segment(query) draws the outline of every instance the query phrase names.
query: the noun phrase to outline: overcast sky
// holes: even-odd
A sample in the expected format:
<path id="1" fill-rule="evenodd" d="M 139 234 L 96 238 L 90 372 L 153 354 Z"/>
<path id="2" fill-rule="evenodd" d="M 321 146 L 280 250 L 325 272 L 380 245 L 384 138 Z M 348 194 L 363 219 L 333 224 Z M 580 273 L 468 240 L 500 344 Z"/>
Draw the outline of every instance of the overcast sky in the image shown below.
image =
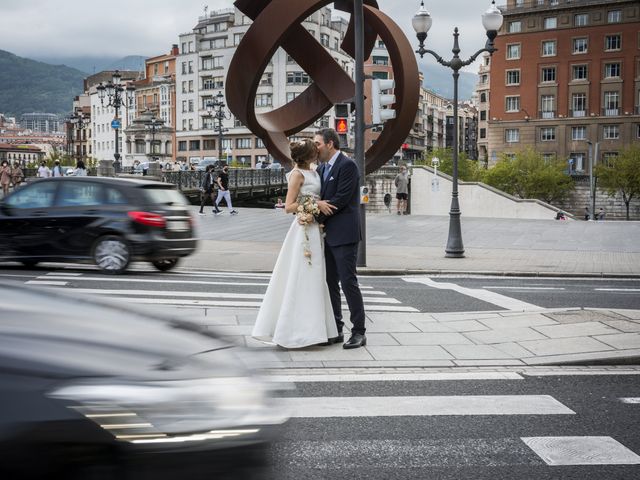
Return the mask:
<path id="1" fill-rule="evenodd" d="M 155 56 L 167 52 L 173 43 L 178 43 L 178 35 L 189 31 L 196 25 L 198 15 L 203 15 L 203 5 L 208 5 L 210 10 L 232 7 L 232 0 L 110 0 L 106 1 L 88 0 L 0 0 L 0 49 L 25 57 L 55 57 L 96 56 L 123 57 L 129 55 Z M 425 0 L 425 6 L 433 18 L 433 26 L 429 34 L 428 47 L 435 50 L 447 60 L 451 57 L 453 27 L 458 26 L 460 30 L 461 57 L 466 58 L 483 46 L 486 38 L 481 22 L 481 14 L 490 6 L 490 0 Z M 418 43 L 411 25 L 411 19 L 419 7 L 419 0 L 379 0 L 380 7 L 403 28 L 413 45 Z M 475 65 L 470 71 L 478 72 Z M 497 3 L 507 3 L 503 0 Z"/>

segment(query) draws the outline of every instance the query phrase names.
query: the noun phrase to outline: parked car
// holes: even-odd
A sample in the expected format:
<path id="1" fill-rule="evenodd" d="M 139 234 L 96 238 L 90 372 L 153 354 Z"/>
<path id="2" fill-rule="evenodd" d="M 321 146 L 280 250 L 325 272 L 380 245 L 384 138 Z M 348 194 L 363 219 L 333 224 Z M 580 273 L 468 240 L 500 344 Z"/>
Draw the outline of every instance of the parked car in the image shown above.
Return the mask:
<path id="1" fill-rule="evenodd" d="M 143 180 L 94 177 L 60 177 L 39 179 L 16 191 L 0 201 L 0 260 L 18 261 L 31 268 L 40 262 L 93 262 L 105 273 L 123 273 L 131 261 L 150 261 L 158 270 L 167 271 L 176 266 L 180 258 L 192 254 L 197 247 L 192 218 L 187 208 L 188 200 L 171 184 Z"/>
<path id="2" fill-rule="evenodd" d="M 41 479 L 90 480 L 136 479 L 143 480 L 225 478 L 264 478 L 267 448 L 285 417 L 272 404 L 269 385 L 244 366 L 244 351 L 223 341 L 207 328 L 172 318 L 161 318 L 117 305 L 46 290 L 33 290 L 21 284 L 0 284 L 0 397 L 3 401 L 0 416 L 0 477 L 9 480 Z"/>

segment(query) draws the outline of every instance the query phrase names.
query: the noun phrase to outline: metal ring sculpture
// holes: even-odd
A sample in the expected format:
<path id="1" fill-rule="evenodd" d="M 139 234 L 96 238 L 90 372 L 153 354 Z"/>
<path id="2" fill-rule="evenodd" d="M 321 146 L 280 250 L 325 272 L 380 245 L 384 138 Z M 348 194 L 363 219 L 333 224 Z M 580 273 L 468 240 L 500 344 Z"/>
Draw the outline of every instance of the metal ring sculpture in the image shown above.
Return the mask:
<path id="1" fill-rule="evenodd" d="M 262 139 L 269 152 L 282 163 L 291 165 L 288 137 L 311 125 L 337 103 L 349 102 L 355 95 L 355 83 L 332 57 L 300 23 L 310 15 L 333 1 L 327 0 L 237 0 L 234 5 L 253 21 L 238 47 L 229 68 L 226 84 L 226 96 L 229 107 L 233 114 L 257 136 Z M 417 63 L 412 47 L 401 29 L 386 15 L 380 11 L 376 0 L 364 0 L 365 28 L 365 58 L 370 57 L 378 34 L 387 47 L 394 73 L 397 117 L 387 122 L 377 141 L 366 152 L 366 173 L 370 173 L 386 163 L 399 149 L 414 124 L 419 101 L 419 80 Z M 260 80 L 269 62 L 280 46 L 306 71 L 314 83 L 292 101 L 270 112 L 257 114 L 255 110 L 255 99 Z M 341 47 L 350 57 L 355 57 L 353 14 Z M 347 11 L 346 7 L 352 2 L 336 2 L 336 8 Z"/>

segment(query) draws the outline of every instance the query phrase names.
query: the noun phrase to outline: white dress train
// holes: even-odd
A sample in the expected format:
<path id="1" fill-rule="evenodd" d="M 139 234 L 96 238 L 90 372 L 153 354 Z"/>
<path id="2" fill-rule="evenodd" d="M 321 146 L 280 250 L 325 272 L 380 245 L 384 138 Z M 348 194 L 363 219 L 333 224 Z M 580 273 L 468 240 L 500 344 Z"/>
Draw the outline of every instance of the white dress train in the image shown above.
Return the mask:
<path id="1" fill-rule="evenodd" d="M 276 344 L 286 348 L 299 348 L 325 342 L 330 338 L 338 336 L 326 281 L 324 247 L 319 225 L 315 223 L 305 226 L 300 225 L 292 215 L 293 220 L 282 246 L 252 332 L 252 336 L 259 340 Z M 298 170 L 304 175 L 304 182 L 301 188 L 300 195 L 315 195 L 319 197 L 321 184 L 319 175 L 313 170 Z M 305 227 L 308 235 L 311 254 L 311 265 L 304 254 Z"/>

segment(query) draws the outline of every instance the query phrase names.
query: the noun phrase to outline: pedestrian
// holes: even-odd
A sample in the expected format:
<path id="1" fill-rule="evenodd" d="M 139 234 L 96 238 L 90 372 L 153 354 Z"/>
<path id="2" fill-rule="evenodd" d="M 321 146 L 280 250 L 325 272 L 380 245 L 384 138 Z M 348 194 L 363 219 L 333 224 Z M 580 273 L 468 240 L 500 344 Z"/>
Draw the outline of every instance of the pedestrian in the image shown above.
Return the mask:
<path id="1" fill-rule="evenodd" d="M 276 209 L 281 209 L 285 208 L 285 206 L 283 202 L 282 203 L 282 198 L 279 197 L 275 206 Z"/>
<path id="2" fill-rule="evenodd" d="M 397 215 L 407 215 L 408 188 L 408 184 L 409 180 L 407 169 L 404 165 L 400 167 L 400 172 L 395 178 L 394 183 L 397 189 L 396 193 L 397 205 Z"/>
<path id="3" fill-rule="evenodd" d="M 239 213 L 233 208 L 230 193 L 228 189 L 229 183 L 229 177 L 228 172 L 229 168 L 226 164 L 222 170 L 217 179 L 218 193 L 215 205 L 216 210 L 215 215 L 219 215 L 223 213 L 219 208 L 220 201 L 224 198 L 229 209 L 230 215 L 236 215 Z"/>
<path id="4" fill-rule="evenodd" d="M 18 188 L 24 180 L 24 174 L 22 170 L 18 161 L 14 161 L 13 169 L 12 167 L 11 172 L 11 183 L 13 184 L 14 190 Z"/>
<path id="5" fill-rule="evenodd" d="M 215 185 L 214 178 L 213 165 L 207 165 L 200 187 L 201 197 L 201 201 L 199 215 L 205 215 L 204 208 L 207 198 L 211 198 L 212 204 L 214 208 L 213 213 L 215 214 L 220 211 L 215 202 L 214 192 L 215 194 L 214 185 Z"/>
<path id="6" fill-rule="evenodd" d="M 87 176 L 87 172 L 86 167 L 83 161 L 78 159 L 76 168 L 73 175 L 76 176 Z"/>
<path id="7" fill-rule="evenodd" d="M 584 220 L 586 221 L 590 220 L 590 210 L 588 206 L 585 207 Z"/>
<path id="8" fill-rule="evenodd" d="M 64 176 L 60 162 L 59 160 L 55 160 L 53 170 L 52 168 L 51 176 L 56 177 L 60 177 Z"/>
<path id="9" fill-rule="evenodd" d="M 8 195 L 11 181 L 11 169 L 7 160 L 3 160 L 0 166 L 0 184 L 2 188 L 3 197 Z"/>
<path id="10" fill-rule="evenodd" d="M 188 166 L 186 162 L 186 160 L 182 160 L 181 164 L 180 165 L 180 170 L 183 171 L 188 171 Z"/>
<path id="11" fill-rule="evenodd" d="M 256 169 L 262 169 L 263 167 L 263 162 L 264 161 L 260 160 L 256 163 L 255 168 Z"/>
<path id="12" fill-rule="evenodd" d="M 601 207 L 598 212 L 597 219 L 600 221 L 604 221 L 605 217 L 605 212 L 603 208 Z"/>
<path id="13" fill-rule="evenodd" d="M 38 169 L 38 177 L 43 178 L 47 178 L 51 176 L 51 171 L 47 166 L 45 161 L 42 161 L 39 168 Z"/>
<path id="14" fill-rule="evenodd" d="M 556 220 L 566 220 L 566 217 L 563 211 L 558 211 L 555 217 Z"/>

